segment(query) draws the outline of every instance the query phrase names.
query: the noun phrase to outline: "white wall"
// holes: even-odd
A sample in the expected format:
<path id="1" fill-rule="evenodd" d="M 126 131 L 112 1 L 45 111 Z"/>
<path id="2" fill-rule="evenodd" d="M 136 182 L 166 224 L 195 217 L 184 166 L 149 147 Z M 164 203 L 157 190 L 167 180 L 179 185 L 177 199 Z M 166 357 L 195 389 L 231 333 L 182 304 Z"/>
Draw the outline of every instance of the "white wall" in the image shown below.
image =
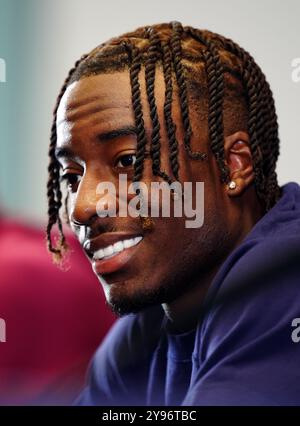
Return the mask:
<path id="1" fill-rule="evenodd" d="M 1 202 L 16 213 L 24 215 L 33 220 L 46 218 L 46 199 L 45 194 L 48 140 L 53 106 L 60 87 L 69 69 L 78 57 L 106 39 L 142 25 L 179 20 L 184 24 L 212 30 L 232 38 L 252 54 L 267 76 L 274 93 L 279 119 L 281 143 L 281 154 L 278 169 L 280 184 L 293 180 L 300 182 L 299 158 L 300 154 L 300 122 L 299 118 L 300 84 L 292 81 L 292 60 L 300 56 L 300 0 L 281 1 L 277 0 L 229 0 L 225 1 L 211 0 L 126 0 L 103 1 L 99 0 L 0 0 L 0 57 L 6 59 L 7 71 L 7 83 L 0 83 L 1 175 L 0 185 Z"/>

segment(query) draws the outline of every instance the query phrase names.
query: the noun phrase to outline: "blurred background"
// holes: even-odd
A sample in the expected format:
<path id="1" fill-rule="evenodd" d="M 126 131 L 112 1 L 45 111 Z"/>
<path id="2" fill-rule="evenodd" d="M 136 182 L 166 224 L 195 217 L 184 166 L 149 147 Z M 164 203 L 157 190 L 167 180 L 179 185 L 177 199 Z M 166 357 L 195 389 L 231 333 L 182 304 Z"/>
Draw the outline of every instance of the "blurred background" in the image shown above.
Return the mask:
<path id="1" fill-rule="evenodd" d="M 45 190 L 47 175 L 47 150 L 54 103 L 63 81 L 72 65 L 81 55 L 112 36 L 117 35 L 142 25 L 174 20 L 200 28 L 206 28 L 232 38 L 252 54 L 267 76 L 274 93 L 279 119 L 281 143 L 281 153 L 278 170 L 280 184 L 292 181 L 300 182 L 300 169 L 299 165 L 300 145 L 299 135 L 300 129 L 299 111 L 300 95 L 300 83 L 292 80 L 292 61 L 300 57 L 300 30 L 299 26 L 300 0 L 289 0 L 285 2 L 278 0 L 229 0 L 225 2 L 220 0 L 150 0 L 111 1 L 95 0 L 0 0 L 0 57 L 6 62 L 6 82 L 0 82 L 0 127 L 1 131 L 0 180 L 0 194 L 1 206 L 13 213 L 33 222 L 46 220 L 46 201 Z"/>

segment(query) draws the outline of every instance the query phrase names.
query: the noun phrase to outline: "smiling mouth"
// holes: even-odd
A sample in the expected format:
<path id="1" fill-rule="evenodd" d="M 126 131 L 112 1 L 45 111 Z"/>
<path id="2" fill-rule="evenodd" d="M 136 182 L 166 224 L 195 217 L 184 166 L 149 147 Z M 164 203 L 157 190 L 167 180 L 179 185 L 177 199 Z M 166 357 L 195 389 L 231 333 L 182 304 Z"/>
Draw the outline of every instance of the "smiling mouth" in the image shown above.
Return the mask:
<path id="1" fill-rule="evenodd" d="M 137 237 L 123 239 L 118 241 L 113 244 L 108 245 L 95 251 L 92 257 L 92 263 L 94 272 L 98 275 L 103 275 L 111 273 L 116 271 L 122 268 L 128 263 L 135 253 L 137 249 L 137 247 L 144 238 L 141 236 L 135 236 Z"/>
<path id="2" fill-rule="evenodd" d="M 109 245 L 96 251 L 93 255 L 93 260 L 97 260 L 106 259 L 113 257 L 125 250 L 138 244 L 143 238 L 142 236 L 138 236 L 133 238 L 127 239 L 125 239 Z"/>

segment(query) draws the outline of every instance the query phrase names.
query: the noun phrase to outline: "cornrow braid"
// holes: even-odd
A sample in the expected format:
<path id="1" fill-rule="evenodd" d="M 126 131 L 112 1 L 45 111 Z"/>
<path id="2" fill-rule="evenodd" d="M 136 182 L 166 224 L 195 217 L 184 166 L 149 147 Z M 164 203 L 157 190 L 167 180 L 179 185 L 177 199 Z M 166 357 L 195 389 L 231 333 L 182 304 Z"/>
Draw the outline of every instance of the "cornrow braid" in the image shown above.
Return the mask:
<path id="1" fill-rule="evenodd" d="M 262 158 L 266 160 L 262 162 L 262 174 L 265 180 L 263 191 L 263 194 L 273 194 L 275 198 L 266 197 L 266 207 L 268 211 L 272 206 L 280 197 L 280 189 L 277 182 L 277 176 L 275 168 L 279 153 L 278 125 L 273 96 L 270 87 L 263 74 L 262 75 L 261 84 L 262 88 L 259 92 L 260 96 L 260 101 L 262 105 L 263 116 L 262 120 L 257 120 L 258 133 L 259 145 L 260 143 Z"/>
<path id="2" fill-rule="evenodd" d="M 210 148 L 214 155 L 219 166 L 222 182 L 228 182 L 230 178 L 228 168 L 225 163 L 224 140 L 223 109 L 224 87 L 224 72 L 217 49 L 213 41 L 209 40 L 204 33 L 191 27 L 185 27 L 184 31 L 196 40 L 204 45 L 205 47 L 203 54 L 207 76 L 208 89 L 209 95 L 209 111 L 208 118 L 210 141 Z"/>
<path id="3" fill-rule="evenodd" d="M 163 66 L 165 86 L 166 87 L 165 91 L 164 114 L 166 124 L 169 143 L 170 153 L 170 163 L 173 174 L 178 181 L 179 178 L 178 173 L 179 169 L 178 156 L 178 142 L 176 138 L 176 126 L 173 121 L 172 116 L 172 95 L 173 91 L 172 80 L 172 54 L 170 48 L 169 43 L 165 42 L 162 42 L 163 62 Z"/>
<path id="4" fill-rule="evenodd" d="M 46 230 L 47 246 L 49 251 L 54 254 L 54 258 L 58 263 L 61 259 L 62 253 L 67 247 L 63 232 L 61 219 L 59 213 L 60 208 L 62 204 L 62 193 L 60 189 L 60 167 L 55 155 L 56 142 L 57 138 L 56 129 L 56 125 L 57 111 L 62 97 L 74 72 L 79 64 L 88 56 L 84 54 L 74 65 L 74 67 L 70 70 L 58 96 L 53 113 L 53 120 L 51 128 L 50 143 L 48 155 L 50 159 L 48 169 L 47 195 L 48 199 L 48 222 Z M 51 233 L 53 226 L 57 223 L 59 231 L 59 240 L 56 247 L 53 246 Z"/>
<path id="5" fill-rule="evenodd" d="M 142 107 L 141 98 L 141 93 L 139 79 L 139 75 L 141 68 L 141 61 L 142 53 L 133 45 L 129 42 L 123 41 L 122 43 L 127 52 L 129 56 L 130 62 L 130 78 L 132 98 L 132 104 L 135 118 L 135 122 L 137 131 L 137 143 L 136 160 L 134 164 L 134 175 L 133 180 L 134 182 L 138 181 L 142 178 L 144 163 L 145 152 L 147 141 L 145 130 Z"/>
<path id="6" fill-rule="evenodd" d="M 183 123 L 184 131 L 185 129 L 184 141 L 184 145 L 187 152 L 189 156 L 193 159 L 200 159 L 202 160 L 207 158 L 207 154 L 200 152 L 193 152 L 190 145 L 190 139 L 192 134 L 192 130 L 189 117 L 189 112 L 187 94 L 186 84 L 183 65 L 181 64 L 182 56 L 181 38 L 183 31 L 182 24 L 176 21 L 172 21 L 172 26 L 173 32 L 170 41 L 171 46 L 175 72 L 177 80 L 179 91 L 180 104 Z"/>
<path id="7" fill-rule="evenodd" d="M 128 55 L 130 63 L 129 68 L 133 109 L 135 118 L 135 124 L 137 131 L 137 143 L 136 160 L 134 164 L 134 172 L 133 183 L 140 181 L 142 177 L 144 165 L 145 151 L 147 143 L 147 139 L 145 131 L 141 99 L 141 93 L 139 79 L 139 75 L 141 68 L 142 52 L 128 41 L 123 40 L 121 44 L 123 45 Z M 143 203 L 142 197 L 139 188 L 136 188 L 136 191 L 139 196 L 141 204 Z M 143 205 L 141 205 L 141 209 L 142 209 Z"/>
<path id="8" fill-rule="evenodd" d="M 152 122 L 151 147 L 152 169 L 153 174 L 161 177 L 170 184 L 172 183 L 172 179 L 164 172 L 160 168 L 160 126 L 154 92 L 155 75 L 156 69 L 156 64 L 160 56 L 161 49 L 161 45 L 159 37 L 153 28 L 146 27 L 145 35 L 149 37 L 149 42 L 148 55 L 145 66 L 146 89 L 150 110 L 150 115 Z"/>
<path id="9" fill-rule="evenodd" d="M 267 125 L 269 130 L 268 134 L 270 147 L 263 146 L 263 156 L 265 153 L 268 160 L 265 164 L 264 172 L 267 177 L 267 182 L 265 190 L 265 193 L 269 194 L 274 197 L 267 197 L 268 204 L 267 205 L 267 209 L 270 209 L 279 199 L 281 195 L 281 190 L 277 182 L 276 163 L 279 155 L 280 149 L 279 139 L 278 134 L 278 125 L 277 116 L 275 108 L 274 99 L 268 82 L 265 82 L 267 96 L 265 97 L 267 106 L 268 114 Z"/>

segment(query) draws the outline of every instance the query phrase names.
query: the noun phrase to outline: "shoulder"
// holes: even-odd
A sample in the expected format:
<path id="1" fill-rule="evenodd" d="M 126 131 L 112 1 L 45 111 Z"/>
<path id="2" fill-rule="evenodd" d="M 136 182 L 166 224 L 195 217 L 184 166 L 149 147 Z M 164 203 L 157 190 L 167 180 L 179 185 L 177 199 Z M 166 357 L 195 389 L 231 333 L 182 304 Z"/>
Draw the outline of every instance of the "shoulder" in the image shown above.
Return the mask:
<path id="1" fill-rule="evenodd" d="M 239 254 L 225 275 L 219 283 L 214 283 L 216 290 L 207 307 L 207 314 L 204 321 L 206 327 L 209 322 L 222 316 L 221 322 L 225 325 L 232 326 L 241 320 L 241 316 L 248 321 L 253 320 L 253 327 L 258 328 L 260 324 L 264 329 L 268 325 L 272 326 L 277 319 L 290 316 L 300 315 L 300 306 L 298 302 L 300 286 L 300 239 L 298 235 L 278 236 L 264 239 L 250 244 Z"/>
<path id="2" fill-rule="evenodd" d="M 220 285 L 216 293 L 209 304 L 198 334 L 197 349 L 200 359 L 204 363 L 226 363 L 230 360 L 238 365 L 240 362 L 252 364 L 255 369 L 255 362 L 264 364 L 267 372 L 270 367 L 279 368 L 289 359 L 296 362 L 300 355 L 300 345 L 295 345 L 291 338 L 293 318 L 300 318 L 299 292 L 300 288 L 300 264 L 299 260 L 300 246 L 298 237 L 282 237 L 271 241 L 263 240 L 251 247 L 232 267 Z M 276 363 L 272 365 L 272 359 L 276 359 Z"/>
<path id="3" fill-rule="evenodd" d="M 95 368 L 99 368 L 103 363 L 112 362 L 119 368 L 125 367 L 129 362 L 131 366 L 148 356 L 149 352 L 157 343 L 160 333 L 160 327 L 163 316 L 163 311 L 160 305 L 149 308 L 141 312 L 127 315 L 118 319 L 112 327 L 99 347 L 95 354 L 93 363 Z"/>
<path id="4" fill-rule="evenodd" d="M 163 311 L 160 305 L 149 308 L 139 313 L 127 315 L 117 320 L 108 333 L 96 352 L 90 364 L 87 380 L 87 386 L 79 397 L 75 402 L 75 405 L 134 405 L 145 404 L 147 384 L 150 364 L 154 349 L 157 346 L 161 330 L 161 323 L 163 316 Z"/>
<path id="5" fill-rule="evenodd" d="M 222 278 L 214 295 L 211 299 L 197 332 L 194 354 L 196 356 L 199 368 L 193 382 L 192 389 L 186 402 L 198 405 L 206 404 L 211 405 L 274 405 L 291 405 L 299 403 L 300 384 L 296 374 L 300 357 L 300 343 L 296 343 L 292 336 L 295 326 L 299 324 L 292 321 L 296 318 L 300 318 L 299 292 L 300 288 L 300 267 L 299 256 L 300 250 L 299 235 L 277 235 L 277 237 L 268 238 L 253 242 L 244 248 L 243 254 L 240 253 Z"/>

